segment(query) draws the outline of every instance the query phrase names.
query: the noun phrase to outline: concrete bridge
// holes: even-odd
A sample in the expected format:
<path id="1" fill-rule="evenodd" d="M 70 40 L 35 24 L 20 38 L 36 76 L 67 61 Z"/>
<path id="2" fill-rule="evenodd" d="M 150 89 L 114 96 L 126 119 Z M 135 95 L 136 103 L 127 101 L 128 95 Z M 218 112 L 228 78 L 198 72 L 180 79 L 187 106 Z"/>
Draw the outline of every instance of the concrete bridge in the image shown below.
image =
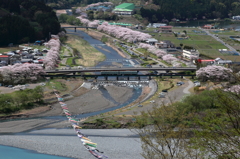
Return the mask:
<path id="1" fill-rule="evenodd" d="M 193 72 L 197 70 L 197 68 L 195 67 L 164 67 L 166 68 L 158 67 L 149 68 L 143 67 L 130 67 L 118 68 L 110 67 L 112 68 L 107 67 L 103 68 L 104 67 L 98 68 L 100 67 L 88 67 L 90 68 L 73 69 L 62 69 L 48 70 L 44 71 L 48 74 L 51 73 L 75 73 L 90 72 L 94 72 L 111 71 L 164 71 L 168 72 L 173 71 L 191 71 Z"/>
<path id="2" fill-rule="evenodd" d="M 94 78 L 99 81 L 144 81 L 152 79 L 152 77 L 157 77 L 161 78 L 168 77 L 172 78 L 173 77 L 177 77 L 175 76 L 182 78 L 186 76 L 194 78 L 197 75 L 193 74 L 189 75 L 187 74 L 169 73 L 161 73 L 159 74 L 154 74 L 136 75 L 106 75 L 96 74 L 92 75 L 78 74 L 71 74 L 73 75 L 65 74 L 44 75 L 41 76 L 45 77 L 56 78 L 56 77 L 69 78 L 81 77 L 85 78 L 90 77 L 90 78 Z"/>
<path id="3" fill-rule="evenodd" d="M 90 29 L 88 28 L 93 29 L 97 29 L 97 27 L 93 27 L 81 26 L 71 26 L 67 27 L 63 27 L 61 28 L 66 28 L 67 29 L 68 28 L 73 29 L 73 27 L 76 33 L 76 29 L 79 28 L 83 28 Z"/>

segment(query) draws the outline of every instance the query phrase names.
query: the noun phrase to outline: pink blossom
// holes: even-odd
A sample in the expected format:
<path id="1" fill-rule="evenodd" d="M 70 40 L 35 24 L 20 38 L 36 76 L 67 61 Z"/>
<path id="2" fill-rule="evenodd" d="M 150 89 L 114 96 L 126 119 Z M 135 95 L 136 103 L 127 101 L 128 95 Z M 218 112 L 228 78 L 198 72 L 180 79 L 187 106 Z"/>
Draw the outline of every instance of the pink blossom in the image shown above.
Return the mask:
<path id="1" fill-rule="evenodd" d="M 170 54 L 168 54 L 163 56 L 162 55 L 162 59 L 170 64 L 173 64 L 174 61 L 177 61 L 177 58 Z"/>
<path id="2" fill-rule="evenodd" d="M 227 89 L 224 89 L 224 91 L 232 92 L 233 93 L 240 94 L 240 85 L 234 85 L 229 88 Z"/>
<path id="3" fill-rule="evenodd" d="M 107 6 L 111 5 L 112 7 L 113 3 L 111 2 L 99 2 L 97 3 L 91 4 L 86 6 L 85 8 L 89 8 L 97 6 L 103 6 L 107 5 Z"/>
<path id="4" fill-rule="evenodd" d="M 139 48 L 143 48 L 152 53 L 158 56 L 159 57 L 161 57 L 167 54 L 166 52 L 160 49 L 155 47 L 155 46 L 144 43 L 140 43 L 138 46 Z"/>
<path id="5" fill-rule="evenodd" d="M 197 77 L 202 79 L 203 80 L 212 79 L 216 80 L 214 79 L 221 80 L 228 80 L 232 77 L 232 73 L 233 71 L 231 69 L 223 67 L 224 66 L 218 66 L 214 65 L 212 66 L 208 65 L 210 66 L 200 68 L 197 72 L 196 70 L 196 75 Z"/>
<path id="6" fill-rule="evenodd" d="M 114 25 L 110 25 L 107 23 L 103 23 L 103 24 L 98 26 L 97 29 L 99 31 L 103 32 L 119 39 L 125 40 L 131 42 L 137 42 L 147 40 L 149 38 L 151 38 L 151 35 L 137 31 L 134 31 L 128 28 L 123 27 Z"/>

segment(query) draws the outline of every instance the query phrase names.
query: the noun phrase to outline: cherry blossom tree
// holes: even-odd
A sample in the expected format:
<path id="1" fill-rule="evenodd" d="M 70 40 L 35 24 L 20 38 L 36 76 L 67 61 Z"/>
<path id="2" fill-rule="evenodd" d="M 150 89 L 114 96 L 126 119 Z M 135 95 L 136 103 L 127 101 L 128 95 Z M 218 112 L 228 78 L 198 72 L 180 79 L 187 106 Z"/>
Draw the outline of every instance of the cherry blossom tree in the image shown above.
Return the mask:
<path id="1" fill-rule="evenodd" d="M 177 58 L 170 54 L 169 54 L 162 56 L 162 59 L 170 64 L 173 64 L 175 60 L 176 62 L 177 60 Z"/>
<path id="2" fill-rule="evenodd" d="M 200 68 L 197 72 L 196 70 L 196 76 L 200 79 L 204 81 L 209 80 L 207 79 L 214 80 L 230 80 L 232 77 L 232 73 L 233 71 L 231 69 L 223 67 L 224 66 L 208 65 L 210 66 Z"/>
<path id="3" fill-rule="evenodd" d="M 11 84 L 22 83 L 32 81 L 34 81 L 40 78 L 41 75 L 45 74 L 45 72 L 42 66 L 38 64 L 28 63 L 24 63 L 26 64 L 17 64 L 13 65 L 5 66 L 0 69 L 0 74 L 1 74 L 3 78 L 3 82 Z M 50 48 L 47 54 L 44 59 L 44 64 L 46 69 L 54 69 L 59 61 L 59 55 L 60 43 L 59 36 L 57 35 L 52 35 L 51 41 L 50 39 L 48 42 L 49 43 L 45 43 L 46 47 Z M 60 33 L 60 35 L 62 34 L 64 33 Z"/>
<path id="4" fill-rule="evenodd" d="M 138 46 L 139 48 L 143 48 L 152 53 L 159 57 L 161 57 L 167 54 L 166 52 L 160 49 L 155 47 L 155 46 L 144 43 L 140 43 Z"/>
<path id="5" fill-rule="evenodd" d="M 33 81 L 34 81 L 40 78 L 41 75 L 46 74 L 41 65 L 35 64 L 26 63 L 24 64 L 17 64 L 13 65 L 5 66 L 1 68 L 0 72 L 3 77 L 3 82 L 11 84 L 22 83 Z"/>
<path id="6" fill-rule="evenodd" d="M 53 69 L 57 66 L 57 62 L 58 63 L 60 59 L 59 55 L 60 45 L 60 41 L 58 36 L 56 35 L 52 35 L 52 39 L 48 41 L 49 42 L 45 45 L 50 48 L 50 49 L 47 54 L 45 58 L 44 59 L 44 63 L 45 69 L 50 70 L 48 69 Z"/>
<path id="7" fill-rule="evenodd" d="M 173 61 L 172 63 L 173 67 L 181 67 L 182 66 L 181 63 L 180 63 L 177 61 Z"/>
<path id="8" fill-rule="evenodd" d="M 111 25 L 106 22 L 103 23 L 97 27 L 97 30 L 105 33 L 112 36 L 113 37 L 120 39 L 125 40 L 132 43 L 135 42 L 139 42 L 144 41 L 152 37 L 151 36 L 151 35 L 137 31 L 132 30 L 128 28 L 123 27 L 114 25 Z"/>
<path id="9" fill-rule="evenodd" d="M 97 2 L 99 3 L 94 3 L 86 6 L 85 8 L 87 9 L 88 8 L 99 6 L 111 6 L 114 4 L 111 2 Z"/>
<path id="10" fill-rule="evenodd" d="M 88 26 L 91 27 L 98 27 L 100 21 L 99 20 L 95 20 L 91 22 L 88 22 Z"/>
<path id="11" fill-rule="evenodd" d="M 234 85 L 229 88 L 223 90 L 225 91 L 232 92 L 233 93 L 240 94 L 240 85 Z"/>

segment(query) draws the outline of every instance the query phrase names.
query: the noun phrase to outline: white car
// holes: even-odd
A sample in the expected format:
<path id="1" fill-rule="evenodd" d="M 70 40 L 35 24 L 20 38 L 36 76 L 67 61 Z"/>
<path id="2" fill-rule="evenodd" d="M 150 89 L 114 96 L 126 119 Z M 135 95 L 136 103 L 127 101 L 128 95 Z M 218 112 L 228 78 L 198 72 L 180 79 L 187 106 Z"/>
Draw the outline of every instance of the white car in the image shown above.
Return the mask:
<path id="1" fill-rule="evenodd" d="M 150 103 L 155 103 L 155 100 L 151 100 L 153 101 L 150 101 Z"/>
<path id="2" fill-rule="evenodd" d="M 195 82 L 197 83 L 194 83 L 195 86 L 201 86 L 200 82 Z"/>

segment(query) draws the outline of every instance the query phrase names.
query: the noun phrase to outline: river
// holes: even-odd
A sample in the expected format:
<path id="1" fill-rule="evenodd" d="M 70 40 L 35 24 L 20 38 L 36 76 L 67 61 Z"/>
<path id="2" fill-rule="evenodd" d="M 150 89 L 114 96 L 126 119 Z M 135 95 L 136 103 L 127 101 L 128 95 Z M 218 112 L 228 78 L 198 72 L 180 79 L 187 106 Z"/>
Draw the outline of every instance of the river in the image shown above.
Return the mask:
<path id="1" fill-rule="evenodd" d="M 131 61 L 133 63 L 131 63 L 130 64 L 130 60 L 127 59 L 119 55 L 115 50 L 98 40 L 93 38 L 83 31 L 78 30 L 75 33 L 73 29 L 66 29 L 67 33 L 68 33 L 80 36 L 81 37 L 85 40 L 91 45 L 97 49 L 98 51 L 102 52 L 105 56 L 106 57 L 104 61 L 98 63 L 96 67 L 106 66 L 114 66 L 113 63 L 114 62 L 118 63 L 120 64 L 124 62 L 123 68 L 124 67 L 133 67 L 133 65 L 132 64 L 137 64 L 136 61 Z M 78 118 L 83 118 L 100 114 L 115 110 L 123 107 L 131 103 L 137 99 L 141 94 L 142 92 L 142 88 L 140 87 L 134 87 L 133 90 L 133 94 L 125 103 L 117 105 L 117 106 L 94 112 L 76 115 L 75 117 Z M 66 118 L 62 116 L 50 116 L 44 118 L 51 119 L 61 119 L 65 120 Z M 103 96 L 110 100 L 111 100 L 108 93 L 102 88 L 100 88 L 102 93 L 103 93 Z"/>
<path id="2" fill-rule="evenodd" d="M 0 145 L 0 158 L 3 159 L 69 159 L 71 158 L 57 156 L 51 155 L 41 154 L 34 151 L 28 150 L 17 148 L 6 146 L 4 146 Z"/>
<path id="3" fill-rule="evenodd" d="M 77 32 L 73 32 L 75 31 L 67 28 L 67 32 L 73 34 L 77 35 L 81 37 L 85 40 L 91 45 L 104 54 L 106 58 L 104 62 L 99 62 L 96 67 L 107 66 L 113 66 L 113 62 L 116 63 L 124 64 L 123 67 L 133 67 L 133 64 L 137 61 L 131 61 L 132 63 L 127 59 L 124 58 L 118 54 L 115 50 L 98 40 L 93 38 L 84 32 L 82 31 L 77 30 Z M 0 158 L 9 159 L 23 158 L 30 159 L 28 158 L 41 159 L 69 159 L 65 157 L 64 157 L 42 154 L 36 152 L 7 146 L 4 146 L 0 145 L 0 152 L 1 156 Z M 133 94 L 125 103 L 117 105 L 117 106 L 106 109 L 100 111 L 89 113 L 76 115 L 75 117 L 78 118 L 83 118 L 96 115 L 110 111 L 117 109 L 118 109 L 127 105 L 134 101 L 140 96 L 142 91 L 141 87 L 137 87 L 133 89 Z M 60 116 L 52 116 L 50 117 L 43 117 L 46 119 L 57 119 L 66 120 L 66 117 Z M 107 99 L 109 95 L 106 91 L 102 90 L 103 95 L 103 97 L 104 95 Z"/>

